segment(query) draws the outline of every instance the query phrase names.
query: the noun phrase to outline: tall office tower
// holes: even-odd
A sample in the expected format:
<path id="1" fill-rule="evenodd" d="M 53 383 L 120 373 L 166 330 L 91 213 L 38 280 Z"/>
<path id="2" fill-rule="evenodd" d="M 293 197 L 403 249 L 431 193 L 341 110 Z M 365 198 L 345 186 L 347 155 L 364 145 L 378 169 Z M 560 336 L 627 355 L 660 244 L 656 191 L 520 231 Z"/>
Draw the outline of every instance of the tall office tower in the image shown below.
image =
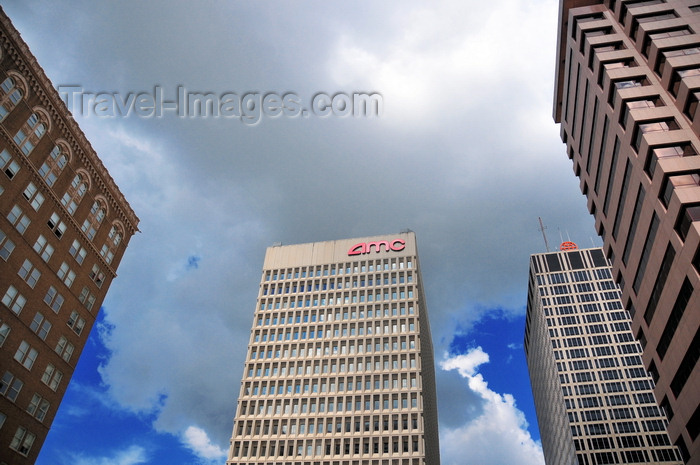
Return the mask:
<path id="1" fill-rule="evenodd" d="M 696 369 L 700 351 L 700 208 L 700 106 L 700 1 L 690 0 L 561 0 L 554 110 L 554 120 L 561 123 L 561 134 L 591 213 L 595 218 L 597 231 L 603 237 L 605 254 L 612 262 L 614 279 L 621 287 L 623 304 L 632 317 L 633 330 L 643 347 L 643 362 L 656 381 L 655 391 L 670 419 L 669 434 L 689 463 L 700 464 L 700 370 Z"/>
<path id="2" fill-rule="evenodd" d="M 34 463 L 52 422 L 92 326 L 130 238 L 137 229 L 138 219 L 53 88 L 51 83 L 6 15 L 0 9 L 0 300 L 0 464 L 21 465 Z"/>
<path id="3" fill-rule="evenodd" d="M 439 465 L 438 426 L 432 345 L 414 233 L 406 232 L 389 237 L 376 237 L 271 247 L 267 249 L 235 419 L 228 464 L 361 465 Z"/>
<path id="4" fill-rule="evenodd" d="M 601 248 L 577 250 L 569 241 L 567 250 L 531 256 L 525 338 L 525 348 L 546 464 L 568 465 L 572 464 L 665 463 L 680 464 L 680 455 L 668 439 L 666 415 L 659 409 L 653 391 L 653 380 L 644 368 L 641 357 L 641 347 L 632 334 L 629 315 L 623 308 L 619 298 L 620 293 L 612 278 L 611 270 Z"/>

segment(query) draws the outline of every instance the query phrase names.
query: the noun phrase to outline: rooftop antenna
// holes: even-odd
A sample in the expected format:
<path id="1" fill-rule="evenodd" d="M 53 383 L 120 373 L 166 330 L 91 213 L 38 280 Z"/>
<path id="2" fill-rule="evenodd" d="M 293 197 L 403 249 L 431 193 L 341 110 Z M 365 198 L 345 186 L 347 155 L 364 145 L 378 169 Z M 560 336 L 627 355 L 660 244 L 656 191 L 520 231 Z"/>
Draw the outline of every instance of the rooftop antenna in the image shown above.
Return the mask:
<path id="1" fill-rule="evenodd" d="M 539 228 L 542 233 L 546 248 L 546 251 L 549 252 L 551 252 L 550 251 L 547 239 L 545 232 L 546 227 L 543 224 L 541 217 L 538 217 L 540 228 Z"/>

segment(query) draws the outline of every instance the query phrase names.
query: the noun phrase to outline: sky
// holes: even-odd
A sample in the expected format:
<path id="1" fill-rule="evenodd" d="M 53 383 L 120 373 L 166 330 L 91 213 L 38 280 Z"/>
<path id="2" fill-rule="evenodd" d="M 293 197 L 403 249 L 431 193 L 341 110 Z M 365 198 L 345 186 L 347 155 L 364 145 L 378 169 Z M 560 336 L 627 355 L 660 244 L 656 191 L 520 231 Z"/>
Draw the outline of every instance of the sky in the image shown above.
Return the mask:
<path id="1" fill-rule="evenodd" d="M 569 238 L 584 248 L 601 245 L 551 114 L 558 4 L 555 0 L 475 0 L 355 2 L 123 1 L 3 0 L 4 9 L 55 86 L 71 99 L 74 116 L 140 219 L 139 232 L 131 240 L 37 462 L 41 465 L 223 465 L 230 437 L 265 249 L 276 242 L 290 244 L 395 233 L 408 228 L 416 232 L 435 352 L 442 465 L 544 463 L 522 344 L 530 254 L 546 252 L 537 217 L 542 217 L 551 249 Z M 168 106 L 179 94 L 212 93 L 219 114 L 203 115 Z M 353 94 L 375 95 L 381 114 L 355 114 Z M 167 104 L 148 106 L 158 93 Z"/>

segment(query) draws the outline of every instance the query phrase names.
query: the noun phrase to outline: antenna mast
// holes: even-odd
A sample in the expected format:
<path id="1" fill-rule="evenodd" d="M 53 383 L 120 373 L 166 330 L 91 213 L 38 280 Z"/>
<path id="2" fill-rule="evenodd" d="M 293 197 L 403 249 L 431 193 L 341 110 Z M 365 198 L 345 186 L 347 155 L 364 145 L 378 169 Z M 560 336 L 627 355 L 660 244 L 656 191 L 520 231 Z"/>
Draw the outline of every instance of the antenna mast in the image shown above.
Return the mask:
<path id="1" fill-rule="evenodd" d="M 546 248 L 546 251 L 549 252 L 551 252 L 550 251 L 547 239 L 545 232 L 546 227 L 543 224 L 541 217 L 538 217 L 539 222 L 540 226 L 540 230 L 542 233 Z"/>

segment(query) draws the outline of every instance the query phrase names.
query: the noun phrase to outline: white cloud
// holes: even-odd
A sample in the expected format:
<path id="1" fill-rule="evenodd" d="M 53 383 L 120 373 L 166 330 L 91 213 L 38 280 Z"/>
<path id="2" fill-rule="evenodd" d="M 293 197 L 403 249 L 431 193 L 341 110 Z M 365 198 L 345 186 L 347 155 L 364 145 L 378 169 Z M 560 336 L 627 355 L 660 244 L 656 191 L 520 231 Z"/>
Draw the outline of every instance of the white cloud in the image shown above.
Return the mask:
<path id="1" fill-rule="evenodd" d="M 201 428 L 194 426 L 189 426 L 183 433 L 181 439 L 184 444 L 198 456 L 204 459 L 212 461 L 223 461 L 226 455 L 226 451 L 212 443 L 206 432 Z"/>
<path id="2" fill-rule="evenodd" d="M 110 455 L 98 457 L 78 456 L 74 456 L 72 459 L 72 465 L 137 465 L 147 463 L 149 459 L 144 448 L 136 445 L 132 445 L 126 449 L 117 451 L 115 451 Z"/>
<path id="3" fill-rule="evenodd" d="M 426 6 L 407 2 L 398 9 L 388 12 L 387 26 L 381 33 L 359 34 L 344 33 L 337 37 L 328 65 L 328 73 L 341 87 L 371 82 L 384 94 L 386 111 L 392 123 L 427 126 L 434 124 L 445 125 L 472 109 L 484 114 L 505 103 L 499 97 L 504 96 L 510 103 L 504 110 L 513 113 L 511 121 L 523 129 L 522 136 L 531 137 L 533 132 L 541 136 L 542 126 L 551 127 L 548 110 L 519 112 L 526 109 L 521 103 L 550 105 L 554 43 L 552 39 L 557 9 L 555 1 L 526 2 L 511 0 L 466 3 L 459 0 L 447 0 Z M 531 53 L 548 42 L 550 46 L 546 53 Z"/>
<path id="4" fill-rule="evenodd" d="M 499 394 L 488 388 L 488 384 L 477 371 L 478 366 L 489 361 L 489 357 L 481 348 L 477 347 L 462 355 L 444 359 L 439 365 L 442 370 L 456 370 L 467 380 L 468 390 L 476 394 L 485 401 L 480 415 L 459 427 L 451 428 L 441 427 L 441 462 L 445 465 L 496 464 L 542 465 L 544 461 L 540 444 L 534 441 L 527 430 L 528 425 L 523 412 L 517 408 L 514 397 L 509 394 Z"/>
<path id="5" fill-rule="evenodd" d="M 476 372 L 476 370 L 481 364 L 488 363 L 489 357 L 487 353 L 483 352 L 481 346 L 471 350 L 467 354 L 463 354 L 446 359 L 440 363 L 441 368 L 448 371 L 450 370 L 457 369 L 461 376 L 467 378 L 473 376 Z"/>

